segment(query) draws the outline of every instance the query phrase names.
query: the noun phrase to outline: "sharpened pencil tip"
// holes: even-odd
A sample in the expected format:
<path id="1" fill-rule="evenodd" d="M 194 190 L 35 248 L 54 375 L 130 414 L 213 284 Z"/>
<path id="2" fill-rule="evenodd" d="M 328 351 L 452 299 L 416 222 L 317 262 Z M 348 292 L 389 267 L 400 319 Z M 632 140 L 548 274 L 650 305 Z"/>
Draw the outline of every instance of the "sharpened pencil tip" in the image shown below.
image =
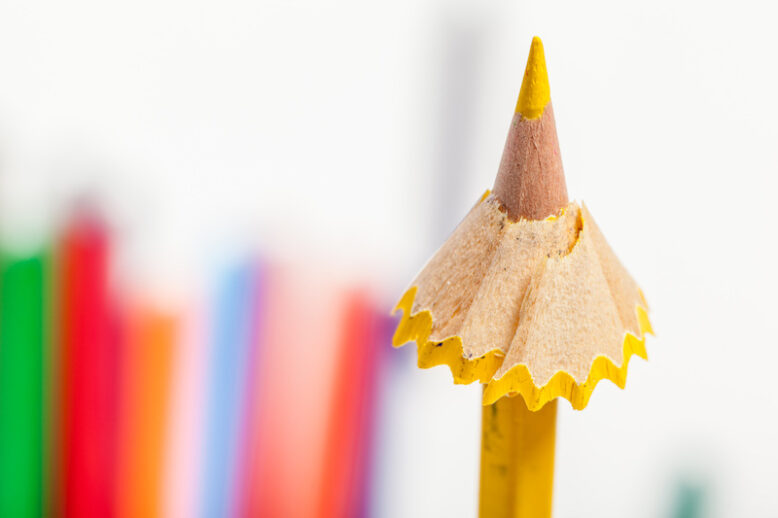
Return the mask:
<path id="1" fill-rule="evenodd" d="M 526 119 L 536 119 L 542 116 L 544 110 L 550 99 L 550 91 L 542 41 L 539 37 L 535 36 L 532 41 L 530 50 L 516 107 L 516 112 L 521 114 Z"/>

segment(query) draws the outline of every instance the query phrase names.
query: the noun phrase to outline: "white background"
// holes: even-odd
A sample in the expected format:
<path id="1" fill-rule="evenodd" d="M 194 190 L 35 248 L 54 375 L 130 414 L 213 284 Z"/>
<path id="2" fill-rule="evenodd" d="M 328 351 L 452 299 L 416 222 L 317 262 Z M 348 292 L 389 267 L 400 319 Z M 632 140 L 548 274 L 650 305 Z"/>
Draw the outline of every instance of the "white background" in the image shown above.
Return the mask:
<path id="1" fill-rule="evenodd" d="M 646 292 L 657 337 L 648 342 L 650 362 L 634 359 L 625 392 L 603 382 L 583 413 L 560 404 L 555 499 L 555 517 L 671 517 L 680 483 L 701 488 L 707 516 L 778 516 L 778 404 L 776 400 L 776 237 L 773 201 L 778 175 L 778 34 L 771 2 L 614 1 L 541 2 L 410 0 L 376 3 L 357 1 L 137 1 L 0 2 L 0 229 L 21 248 L 43 240 L 75 195 L 92 191 L 119 228 L 122 269 L 138 289 L 182 298 L 214 247 L 249 246 L 299 262 L 316 261 L 341 274 L 369 278 L 386 296 L 387 308 L 478 196 L 492 184 L 533 34 L 543 37 L 569 193 L 589 206 L 609 241 Z M 447 370 L 415 371 L 412 347 L 400 352 L 385 398 L 373 514 L 390 518 L 475 516 L 480 389 L 453 387 Z"/>

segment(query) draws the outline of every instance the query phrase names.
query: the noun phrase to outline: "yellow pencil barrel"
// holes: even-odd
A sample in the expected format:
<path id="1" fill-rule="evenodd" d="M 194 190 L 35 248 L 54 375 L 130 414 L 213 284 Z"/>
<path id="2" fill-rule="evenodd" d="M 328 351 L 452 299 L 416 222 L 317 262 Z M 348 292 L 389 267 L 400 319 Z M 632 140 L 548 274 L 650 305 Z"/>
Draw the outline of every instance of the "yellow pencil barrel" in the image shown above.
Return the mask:
<path id="1" fill-rule="evenodd" d="M 479 510 L 479 518 L 547 518 L 551 516 L 553 485 L 557 401 L 553 400 L 536 412 L 529 411 L 522 396 L 503 397 L 493 404 L 482 407 L 482 435 Z"/>

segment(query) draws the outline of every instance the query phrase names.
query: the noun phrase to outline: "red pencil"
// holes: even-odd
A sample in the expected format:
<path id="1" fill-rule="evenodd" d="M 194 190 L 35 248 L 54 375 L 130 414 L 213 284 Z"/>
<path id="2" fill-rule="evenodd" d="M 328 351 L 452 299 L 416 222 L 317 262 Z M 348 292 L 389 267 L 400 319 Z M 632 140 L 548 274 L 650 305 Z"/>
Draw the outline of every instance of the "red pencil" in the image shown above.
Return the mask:
<path id="1" fill-rule="evenodd" d="M 335 518 L 348 516 L 355 517 L 361 515 L 362 493 L 366 488 L 361 482 L 368 475 L 365 471 L 369 466 L 367 460 L 370 430 L 369 423 L 376 370 L 375 314 L 367 296 L 360 292 L 354 292 L 347 297 L 341 324 L 339 349 L 336 353 L 338 360 L 334 389 L 329 409 L 329 419 L 318 516 Z"/>
<path id="2" fill-rule="evenodd" d="M 89 518 L 114 516 L 115 433 L 117 386 L 118 321 L 110 305 L 107 284 L 108 241 L 105 229 L 93 216 L 81 214 L 67 228 L 61 244 L 61 282 L 58 300 L 60 305 L 61 411 L 61 497 L 64 501 L 58 505 L 65 517 Z"/>

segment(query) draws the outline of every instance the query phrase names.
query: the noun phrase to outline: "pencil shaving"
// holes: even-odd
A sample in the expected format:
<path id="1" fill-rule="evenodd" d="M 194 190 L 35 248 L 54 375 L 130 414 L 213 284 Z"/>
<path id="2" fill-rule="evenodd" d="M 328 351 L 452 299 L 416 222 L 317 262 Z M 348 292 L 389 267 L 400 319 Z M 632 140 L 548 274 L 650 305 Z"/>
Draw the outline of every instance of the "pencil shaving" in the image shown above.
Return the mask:
<path id="1" fill-rule="evenodd" d="M 467 384 L 477 380 L 486 385 L 483 404 L 490 404 L 506 394 L 522 394 L 530 410 L 536 410 L 555 397 L 566 397 L 576 409 L 583 409 L 599 379 L 609 379 L 623 389 L 629 357 L 634 354 L 646 359 L 644 335 L 651 330 L 642 293 L 611 250 L 585 206 L 572 202 L 558 214 L 541 221 L 511 221 L 492 194 L 481 199 L 421 272 L 396 307 L 404 312 L 394 338 L 395 347 L 416 340 L 420 368 L 449 365 L 456 383 Z"/>

